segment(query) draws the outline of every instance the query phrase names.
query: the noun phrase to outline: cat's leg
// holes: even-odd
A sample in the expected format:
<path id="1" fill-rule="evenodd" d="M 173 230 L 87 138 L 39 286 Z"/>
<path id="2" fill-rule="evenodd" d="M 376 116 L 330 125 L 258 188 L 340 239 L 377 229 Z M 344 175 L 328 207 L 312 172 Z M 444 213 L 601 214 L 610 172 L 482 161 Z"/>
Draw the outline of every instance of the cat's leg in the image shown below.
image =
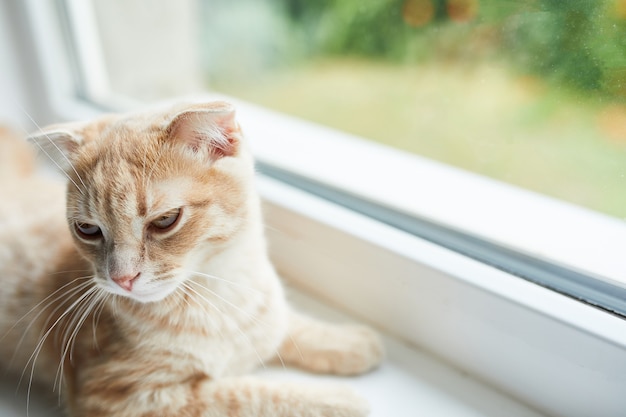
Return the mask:
<path id="1" fill-rule="evenodd" d="M 281 360 L 286 364 L 296 366 L 313 372 L 343 375 L 350 375 L 359 374 L 371 370 L 379 364 L 383 356 L 383 348 L 380 338 L 374 331 L 367 327 L 359 325 L 336 325 L 323 322 L 296 312 L 290 312 L 288 333 L 279 350 L 277 360 Z"/>
<path id="2" fill-rule="evenodd" d="M 86 389 L 80 389 L 69 408 L 71 417 L 134 417 L 138 416 L 151 417 L 306 417 L 366 417 L 369 413 L 369 405 L 350 388 L 339 386 L 308 385 L 269 381 L 248 377 L 235 377 L 212 380 L 204 374 L 193 374 L 181 379 L 182 374 L 175 374 L 163 379 L 165 374 L 156 369 L 147 374 L 145 369 L 140 372 L 132 368 L 128 371 L 113 375 L 109 372 L 106 378 L 96 381 L 87 381 Z"/>
<path id="3" fill-rule="evenodd" d="M 227 416 L 252 417 L 366 417 L 369 413 L 369 404 L 351 389 L 340 385 L 332 385 L 328 386 L 296 384 L 288 382 L 279 383 L 272 381 L 266 381 L 248 377 L 246 378 L 230 378 L 216 381 L 206 386 L 208 396 L 211 406 L 211 412 L 206 416 L 217 417 Z"/>

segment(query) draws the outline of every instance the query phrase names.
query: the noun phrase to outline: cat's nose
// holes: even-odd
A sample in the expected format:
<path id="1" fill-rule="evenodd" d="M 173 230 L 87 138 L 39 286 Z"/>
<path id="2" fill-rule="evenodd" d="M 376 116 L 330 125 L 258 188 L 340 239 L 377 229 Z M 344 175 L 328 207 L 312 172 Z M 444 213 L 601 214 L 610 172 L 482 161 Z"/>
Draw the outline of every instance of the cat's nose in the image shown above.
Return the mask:
<path id="1" fill-rule="evenodd" d="M 133 284 L 140 275 L 141 274 L 140 272 L 135 275 L 131 274 L 116 276 L 111 276 L 111 279 L 122 288 L 128 291 L 132 291 Z"/>

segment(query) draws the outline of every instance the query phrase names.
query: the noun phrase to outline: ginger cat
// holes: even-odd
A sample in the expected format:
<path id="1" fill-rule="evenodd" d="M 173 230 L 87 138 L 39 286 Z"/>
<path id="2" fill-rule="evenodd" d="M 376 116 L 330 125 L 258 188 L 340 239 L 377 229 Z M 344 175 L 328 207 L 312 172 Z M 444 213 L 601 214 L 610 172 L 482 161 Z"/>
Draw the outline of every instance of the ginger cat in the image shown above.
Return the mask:
<path id="1" fill-rule="evenodd" d="M 32 174 L 30 156 L 19 141 L 2 134 L 0 150 L 0 366 L 61 391 L 68 416 L 110 417 L 227 416 L 367 416 L 368 404 L 346 387 L 277 383 L 246 375 L 265 362 L 281 363 L 316 372 L 351 375 L 369 371 L 381 361 L 382 349 L 378 335 L 363 326 L 325 324 L 290 310 L 283 289 L 267 255 L 259 199 L 253 185 L 254 167 L 231 106 L 223 101 L 174 107 L 164 112 L 107 116 L 95 121 L 49 127 L 29 139 L 67 175 L 68 186 Z"/>

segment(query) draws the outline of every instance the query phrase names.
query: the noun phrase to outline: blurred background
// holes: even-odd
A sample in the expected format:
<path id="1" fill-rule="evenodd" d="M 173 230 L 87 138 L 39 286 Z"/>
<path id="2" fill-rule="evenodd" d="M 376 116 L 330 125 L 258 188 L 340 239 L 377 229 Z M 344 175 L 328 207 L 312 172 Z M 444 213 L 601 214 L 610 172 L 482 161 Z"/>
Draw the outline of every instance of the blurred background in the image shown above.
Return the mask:
<path id="1" fill-rule="evenodd" d="M 92 0 L 111 84 L 116 92 L 147 101 L 205 88 L 220 92 L 392 146 L 615 216 L 626 220 L 626 0 L 369 0 L 186 0 L 179 2 L 135 0 Z M 186 66 L 176 79 L 147 80 L 169 66 Z"/>

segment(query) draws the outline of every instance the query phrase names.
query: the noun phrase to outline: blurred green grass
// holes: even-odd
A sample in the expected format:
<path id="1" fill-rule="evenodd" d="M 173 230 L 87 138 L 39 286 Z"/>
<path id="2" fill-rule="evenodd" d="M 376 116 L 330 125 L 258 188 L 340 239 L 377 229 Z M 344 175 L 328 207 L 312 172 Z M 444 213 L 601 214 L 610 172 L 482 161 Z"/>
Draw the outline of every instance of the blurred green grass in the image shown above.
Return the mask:
<path id="1" fill-rule="evenodd" d="M 626 218 L 626 109 L 603 104 L 594 99 L 543 84 L 539 79 L 516 76 L 503 65 L 495 63 L 466 66 L 450 65 L 437 61 L 419 66 L 370 61 L 366 59 L 327 58 L 307 65 L 269 73 L 265 77 L 214 84 L 214 89 L 261 105 L 358 135 L 364 138 L 395 147 L 618 217 Z"/>

